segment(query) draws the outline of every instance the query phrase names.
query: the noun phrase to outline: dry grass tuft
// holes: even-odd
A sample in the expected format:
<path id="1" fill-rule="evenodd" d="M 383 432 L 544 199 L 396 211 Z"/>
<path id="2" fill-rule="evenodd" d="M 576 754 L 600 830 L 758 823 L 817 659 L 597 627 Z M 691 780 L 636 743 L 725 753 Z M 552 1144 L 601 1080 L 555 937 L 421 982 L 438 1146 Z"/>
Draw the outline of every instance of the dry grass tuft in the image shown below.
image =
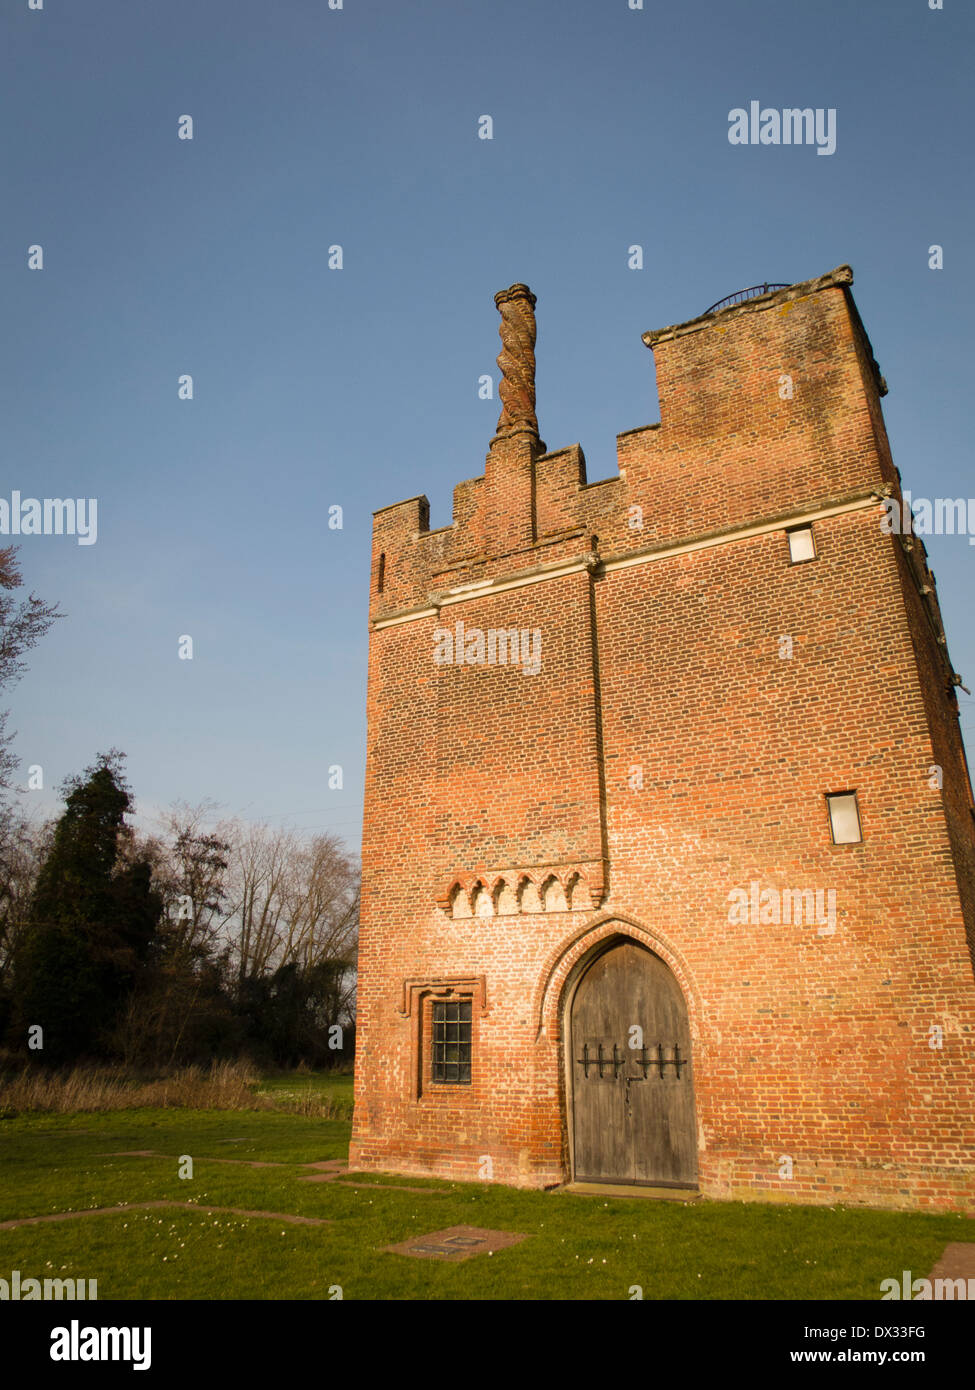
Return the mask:
<path id="1" fill-rule="evenodd" d="M 268 1109 L 264 1098 L 257 1096 L 250 1085 L 258 1079 L 251 1069 L 238 1062 L 216 1062 L 206 1071 L 196 1065 L 180 1069 L 168 1076 L 140 1078 L 121 1068 L 76 1067 L 63 1071 L 42 1071 L 27 1067 L 18 1074 L 0 1078 L 0 1110 L 67 1113 L 98 1111 L 144 1107 L 211 1109 Z"/>
<path id="2" fill-rule="evenodd" d="M 253 1066 L 241 1061 L 215 1062 L 206 1070 L 198 1066 L 185 1067 L 163 1076 L 138 1076 L 121 1067 L 78 1066 L 58 1072 L 25 1067 L 18 1073 L 0 1074 L 0 1119 L 26 1112 L 80 1113 L 148 1107 L 229 1110 L 277 1110 L 321 1119 L 349 1118 L 349 1103 L 312 1090 L 277 1092 L 260 1090 L 260 1075 Z"/>

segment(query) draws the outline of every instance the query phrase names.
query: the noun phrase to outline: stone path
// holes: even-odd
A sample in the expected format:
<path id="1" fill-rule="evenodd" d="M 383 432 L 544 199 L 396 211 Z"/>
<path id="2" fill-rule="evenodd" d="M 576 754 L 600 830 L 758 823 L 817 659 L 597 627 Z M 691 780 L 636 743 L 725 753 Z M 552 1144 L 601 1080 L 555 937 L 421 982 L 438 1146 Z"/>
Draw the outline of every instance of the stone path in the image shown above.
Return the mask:
<path id="1" fill-rule="evenodd" d="M 139 1210 L 173 1208 L 212 1213 L 232 1214 L 244 1217 L 272 1219 L 296 1225 L 323 1226 L 335 1224 L 329 1220 L 277 1212 L 205 1205 L 189 1201 L 155 1200 L 105 1207 L 93 1208 L 21 1218 L 0 1222 L 0 1231 L 28 1225 L 69 1220 L 90 1216 L 113 1215 Z M 207 1158 L 202 1161 L 258 1168 L 304 1167 L 315 1171 L 297 1180 L 307 1182 L 338 1182 L 345 1186 L 352 1186 L 357 1190 L 394 1190 L 437 1194 L 438 1189 L 381 1182 L 358 1182 L 348 1177 L 348 1161 L 337 1159 L 322 1160 L 294 1165 L 280 1162 Z M 179 1156 L 164 1154 L 151 1150 L 105 1152 L 98 1156 L 154 1158 L 166 1158 L 177 1162 Z"/>
<path id="2" fill-rule="evenodd" d="M 324 1219 L 300 1216 L 292 1214 L 206 1205 L 189 1201 L 165 1200 L 152 1200 L 108 1207 L 94 1208 L 16 1219 L 0 1222 L 0 1230 L 14 1229 L 23 1226 L 76 1219 L 80 1217 L 122 1214 L 138 1210 L 149 1209 L 176 1208 L 209 1214 L 234 1214 L 242 1217 L 271 1219 L 291 1224 L 311 1226 L 325 1226 L 333 1223 Z"/>
<path id="3" fill-rule="evenodd" d="M 200 1161 L 219 1163 L 256 1168 L 289 1167 L 296 1166 L 317 1170 L 298 1179 L 303 1182 L 337 1182 L 344 1186 L 353 1186 L 358 1190 L 375 1187 L 380 1190 L 393 1190 L 426 1193 L 436 1193 L 440 1190 L 419 1186 L 390 1183 L 383 1181 L 358 1182 L 348 1176 L 348 1164 L 346 1160 L 334 1159 L 294 1164 L 289 1164 L 273 1161 L 238 1160 L 200 1156 Z M 144 1157 L 164 1157 L 177 1162 L 177 1156 L 164 1154 L 150 1150 L 135 1151 L 117 1151 L 99 1156 Z"/>
<path id="4" fill-rule="evenodd" d="M 952 1243 L 947 1245 L 941 1257 L 928 1276 L 931 1281 L 938 1279 L 963 1279 L 975 1282 L 975 1243 Z"/>
<path id="5" fill-rule="evenodd" d="M 249 1166 L 254 1168 L 285 1167 L 290 1165 L 276 1162 L 239 1160 L 210 1157 L 204 1161 L 241 1166 Z M 170 1155 L 150 1150 L 143 1150 L 139 1151 L 115 1151 L 97 1156 L 146 1157 L 164 1157 L 178 1161 L 178 1156 Z"/>

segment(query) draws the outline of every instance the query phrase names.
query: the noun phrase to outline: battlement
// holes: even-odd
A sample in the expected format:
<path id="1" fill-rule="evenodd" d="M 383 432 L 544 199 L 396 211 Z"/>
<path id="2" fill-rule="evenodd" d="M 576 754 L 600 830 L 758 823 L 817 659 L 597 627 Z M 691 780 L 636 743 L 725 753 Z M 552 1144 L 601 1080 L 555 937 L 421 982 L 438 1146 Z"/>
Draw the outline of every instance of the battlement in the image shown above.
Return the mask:
<path id="1" fill-rule="evenodd" d="M 682 544 L 763 517 L 774 519 L 812 510 L 897 482 L 878 404 L 886 389 L 850 291 L 853 273 L 845 264 L 820 277 L 773 290 L 641 336 L 655 356 L 661 420 L 617 435 L 618 476 L 590 484 L 580 444 L 549 451 L 539 438 L 534 389 L 535 296 L 522 284 L 495 296 L 501 315 L 501 414 L 482 474 L 455 486 L 452 524 L 430 531 L 428 498 L 414 497 L 375 512 L 370 618 L 380 622 L 425 607 L 438 592 L 565 562 L 591 553 L 619 558 L 653 546 Z"/>

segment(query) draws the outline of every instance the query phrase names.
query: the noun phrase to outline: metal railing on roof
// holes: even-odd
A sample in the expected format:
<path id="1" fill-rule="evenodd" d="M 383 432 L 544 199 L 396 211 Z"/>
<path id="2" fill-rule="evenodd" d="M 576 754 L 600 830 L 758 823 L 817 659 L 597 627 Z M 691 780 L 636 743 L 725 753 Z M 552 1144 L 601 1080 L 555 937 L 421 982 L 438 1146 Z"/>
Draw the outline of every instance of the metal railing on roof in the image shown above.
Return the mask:
<path id="1" fill-rule="evenodd" d="M 757 297 L 768 292 L 788 287 L 787 284 L 765 283 L 744 289 L 717 302 L 704 311 L 705 315 L 709 314 L 725 307 L 744 302 L 752 298 Z"/>

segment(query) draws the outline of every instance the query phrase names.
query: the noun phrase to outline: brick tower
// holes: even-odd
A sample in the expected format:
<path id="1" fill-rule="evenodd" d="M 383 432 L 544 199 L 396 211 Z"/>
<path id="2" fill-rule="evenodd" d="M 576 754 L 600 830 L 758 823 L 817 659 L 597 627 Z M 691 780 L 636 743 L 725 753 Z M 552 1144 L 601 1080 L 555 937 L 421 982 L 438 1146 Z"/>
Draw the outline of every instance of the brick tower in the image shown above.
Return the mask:
<path id="1" fill-rule="evenodd" d="M 661 421 L 618 436 L 619 476 L 589 485 L 579 445 L 549 452 L 539 438 L 534 389 L 535 298 L 524 284 L 499 293 L 503 408 L 482 475 L 456 486 L 452 524 L 431 532 L 427 498 L 413 497 L 374 515 L 356 1101 L 350 1167 L 544 1187 L 572 1180 L 686 1186 L 712 1196 L 975 1211 L 975 820 L 950 663 L 923 543 L 888 525 L 900 489 L 879 406 L 885 388 L 842 267 L 817 279 L 768 291 L 643 337 L 656 356 Z"/>

